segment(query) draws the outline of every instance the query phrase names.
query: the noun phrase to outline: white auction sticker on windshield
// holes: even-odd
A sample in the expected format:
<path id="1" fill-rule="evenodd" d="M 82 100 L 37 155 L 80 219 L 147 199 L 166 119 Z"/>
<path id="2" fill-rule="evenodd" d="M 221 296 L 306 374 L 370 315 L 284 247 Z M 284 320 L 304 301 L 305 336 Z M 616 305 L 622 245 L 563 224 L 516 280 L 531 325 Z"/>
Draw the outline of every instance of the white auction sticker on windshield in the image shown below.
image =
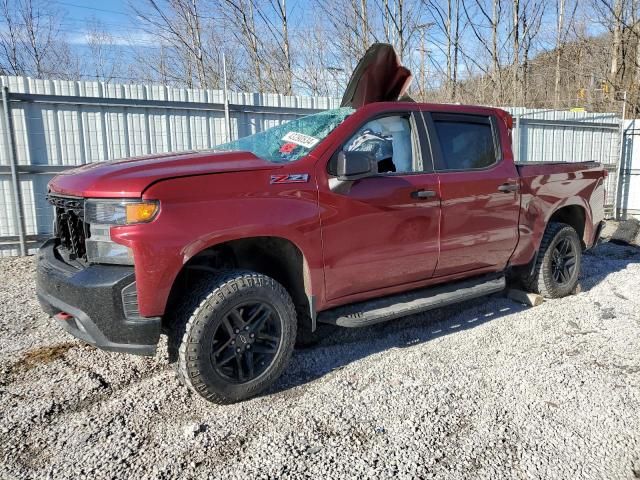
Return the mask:
<path id="1" fill-rule="evenodd" d="M 319 139 L 312 136 L 306 135 L 302 133 L 290 131 L 281 139 L 284 141 L 297 144 L 306 148 L 311 148 L 319 142 Z"/>

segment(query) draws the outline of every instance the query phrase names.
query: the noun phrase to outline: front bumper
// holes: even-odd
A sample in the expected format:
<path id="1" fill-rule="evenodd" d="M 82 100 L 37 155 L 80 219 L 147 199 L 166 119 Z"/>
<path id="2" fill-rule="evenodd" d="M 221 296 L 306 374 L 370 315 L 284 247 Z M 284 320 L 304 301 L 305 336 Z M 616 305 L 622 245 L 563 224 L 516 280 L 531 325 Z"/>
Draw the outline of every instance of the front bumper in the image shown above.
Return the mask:
<path id="1" fill-rule="evenodd" d="M 135 302 L 135 293 L 132 300 L 131 291 L 135 292 L 135 286 L 131 287 L 135 280 L 134 267 L 110 265 L 90 265 L 83 269 L 74 268 L 58 258 L 55 251 L 57 240 L 51 239 L 44 243 L 39 250 L 37 260 L 37 295 L 42 308 L 52 316 L 61 313 L 71 315 L 65 320 L 58 319 L 59 324 L 74 336 L 101 349 L 143 355 L 153 355 L 160 337 L 161 323 L 160 317 L 142 317 L 125 313 L 123 302 L 123 291 L 126 287 L 126 302 Z M 132 311 L 129 305 L 127 312 Z"/>

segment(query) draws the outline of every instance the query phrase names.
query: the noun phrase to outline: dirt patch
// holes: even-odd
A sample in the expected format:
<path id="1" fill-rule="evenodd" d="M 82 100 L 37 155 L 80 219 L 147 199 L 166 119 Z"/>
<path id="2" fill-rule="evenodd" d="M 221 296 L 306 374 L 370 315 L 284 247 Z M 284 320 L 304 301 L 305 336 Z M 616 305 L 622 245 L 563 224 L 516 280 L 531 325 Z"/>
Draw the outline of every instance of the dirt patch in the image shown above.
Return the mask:
<path id="1" fill-rule="evenodd" d="M 44 365 L 65 357 L 66 354 L 69 350 L 78 346 L 78 344 L 74 342 L 66 342 L 54 345 L 39 347 L 25 352 L 19 360 L 9 367 L 9 377 L 11 378 L 13 375 L 26 372 L 40 365 Z"/>

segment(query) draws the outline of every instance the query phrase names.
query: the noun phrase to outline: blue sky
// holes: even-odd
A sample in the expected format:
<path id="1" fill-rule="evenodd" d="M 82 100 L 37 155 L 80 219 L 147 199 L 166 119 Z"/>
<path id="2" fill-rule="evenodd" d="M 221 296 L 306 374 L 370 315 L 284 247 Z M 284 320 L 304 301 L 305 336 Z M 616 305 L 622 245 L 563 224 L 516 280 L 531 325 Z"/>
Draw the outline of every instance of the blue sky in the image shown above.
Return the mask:
<path id="1" fill-rule="evenodd" d="M 126 0 L 112 0 L 101 2 L 97 2 L 89 0 L 74 0 L 70 1 L 56 1 L 52 2 L 63 15 L 62 26 L 68 41 L 74 44 L 82 44 L 86 43 L 85 37 L 88 25 L 97 20 L 114 38 L 114 42 L 125 44 L 136 43 L 152 45 L 151 41 L 144 35 L 134 29 L 131 20 L 134 16 Z"/>
<path id="2" fill-rule="evenodd" d="M 95 20 L 99 21 L 109 33 L 113 36 L 116 43 L 129 44 L 154 45 L 150 38 L 135 28 L 135 15 L 127 0 L 110 0 L 99 2 L 88 0 L 77 0 L 63 1 L 54 0 L 50 3 L 55 5 L 64 18 L 62 25 L 68 41 L 75 44 L 81 44 L 86 42 L 84 38 L 89 23 Z M 291 22 L 290 28 L 294 30 L 301 27 L 300 22 L 304 23 L 305 12 L 303 11 L 304 1 L 293 1 L 289 0 L 287 6 Z M 141 2 L 141 7 L 145 4 Z"/>

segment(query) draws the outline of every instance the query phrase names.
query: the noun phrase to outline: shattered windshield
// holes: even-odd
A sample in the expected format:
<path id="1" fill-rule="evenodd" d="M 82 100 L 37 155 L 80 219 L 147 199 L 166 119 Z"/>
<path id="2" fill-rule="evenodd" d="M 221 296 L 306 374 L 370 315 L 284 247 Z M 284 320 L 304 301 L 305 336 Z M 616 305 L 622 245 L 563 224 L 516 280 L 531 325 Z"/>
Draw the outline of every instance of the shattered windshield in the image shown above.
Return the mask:
<path id="1" fill-rule="evenodd" d="M 274 163 L 291 162 L 299 159 L 306 155 L 321 141 L 325 138 L 355 110 L 349 107 L 325 111 L 302 117 L 252 135 L 214 147 L 218 151 L 250 151 L 257 156 Z"/>

